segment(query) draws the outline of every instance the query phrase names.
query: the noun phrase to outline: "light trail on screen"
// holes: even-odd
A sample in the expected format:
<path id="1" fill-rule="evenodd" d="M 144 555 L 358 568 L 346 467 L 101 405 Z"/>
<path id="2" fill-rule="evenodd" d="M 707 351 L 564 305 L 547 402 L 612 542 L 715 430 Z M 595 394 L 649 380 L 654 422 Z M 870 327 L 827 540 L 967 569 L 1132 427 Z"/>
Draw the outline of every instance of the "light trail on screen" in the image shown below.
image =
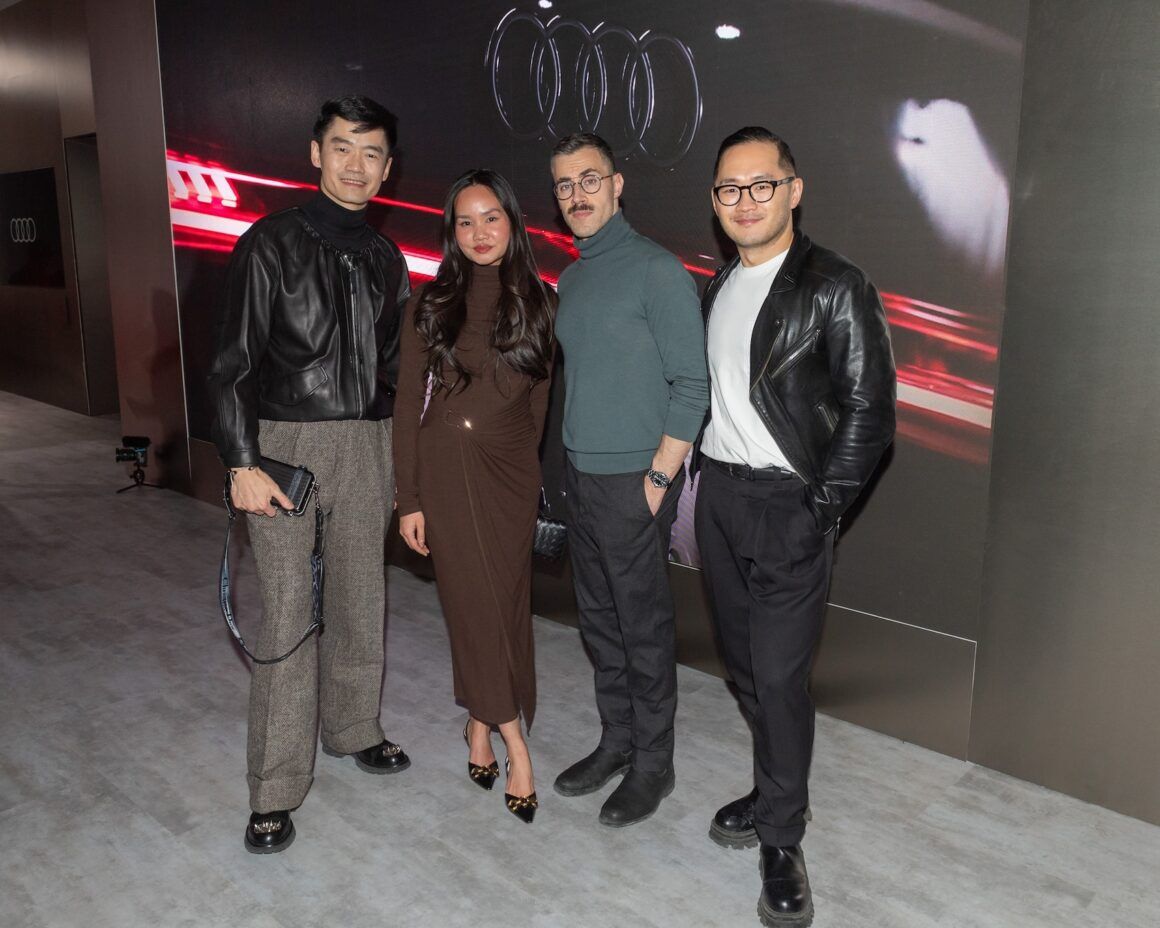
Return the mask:
<path id="1" fill-rule="evenodd" d="M 264 214 L 292 203 L 277 199 L 279 191 L 314 191 L 316 185 L 248 174 L 173 151 L 166 152 L 174 247 L 228 255 L 238 238 Z M 942 356 L 933 361 L 924 349 L 917 358 L 898 362 L 898 403 L 918 413 L 915 419 L 899 421 L 899 433 L 919 444 L 951 456 L 980 463 L 986 460 L 992 423 L 994 387 L 945 370 L 949 362 Z M 977 366 L 992 367 L 999 356 L 992 329 L 978 316 L 886 291 L 880 295 L 895 338 L 908 333 L 927 346 L 941 346 L 950 357 L 965 355 Z M 578 255 L 569 236 L 561 232 L 529 226 L 529 234 L 548 248 L 540 263 L 552 263 L 554 272 L 541 272 L 545 281 L 555 288 L 561 270 Z M 414 279 L 429 280 L 436 275 L 441 255 L 410 239 L 404 229 L 396 237 Z M 442 209 L 425 204 L 377 196 L 373 201 L 414 216 L 441 216 Z M 715 268 L 683 262 L 689 272 L 705 278 L 714 275 Z M 247 191 L 245 199 L 258 201 L 247 205 L 239 191 Z"/>

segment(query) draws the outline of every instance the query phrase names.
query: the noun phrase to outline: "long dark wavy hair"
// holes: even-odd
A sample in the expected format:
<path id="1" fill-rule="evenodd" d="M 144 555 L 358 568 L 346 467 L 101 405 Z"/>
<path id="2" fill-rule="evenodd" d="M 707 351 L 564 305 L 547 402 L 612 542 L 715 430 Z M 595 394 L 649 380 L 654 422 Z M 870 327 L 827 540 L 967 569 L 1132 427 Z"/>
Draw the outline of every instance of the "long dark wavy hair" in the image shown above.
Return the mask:
<path id="1" fill-rule="evenodd" d="M 455 235 L 455 202 L 464 189 L 477 185 L 487 187 L 496 197 L 509 220 L 511 232 L 508 247 L 500 268 L 501 291 L 497 319 L 490 336 L 490 345 L 508 367 L 537 381 L 547 379 L 552 355 L 554 292 L 544 283 L 539 274 L 515 194 L 507 180 L 492 170 L 475 169 L 465 172 L 451 185 L 445 200 L 441 233 L 442 259 L 434 280 L 424 287 L 413 321 L 427 355 L 425 372 L 433 377 L 435 390 L 465 390 L 472 378 L 455 356 L 455 345 L 466 317 L 466 296 L 475 264 L 462 252 Z"/>

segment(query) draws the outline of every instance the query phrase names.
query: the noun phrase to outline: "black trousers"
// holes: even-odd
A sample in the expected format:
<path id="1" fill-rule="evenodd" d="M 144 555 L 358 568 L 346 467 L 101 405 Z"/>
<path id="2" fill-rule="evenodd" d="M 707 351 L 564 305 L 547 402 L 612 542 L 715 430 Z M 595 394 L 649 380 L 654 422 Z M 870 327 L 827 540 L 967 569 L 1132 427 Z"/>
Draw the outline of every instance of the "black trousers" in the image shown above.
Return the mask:
<path id="1" fill-rule="evenodd" d="M 720 636 L 723 658 L 753 732 L 755 757 L 754 774 L 759 796 L 754 820 L 762 844 L 781 846 L 797 844 L 804 834 L 808 792 L 807 783 L 814 736 L 814 706 L 808 690 L 808 675 L 822 625 L 832 563 L 834 533 L 824 535 L 806 502 L 806 485 L 794 475 L 785 480 L 745 480 L 733 477 L 706 460 L 700 471 L 695 518 L 696 534 L 713 614 Z"/>
<path id="2" fill-rule="evenodd" d="M 597 705 L 602 725 L 601 747 L 611 751 L 632 751 L 634 768 L 658 773 L 671 767 L 674 743 L 673 722 L 676 708 L 675 615 L 667 571 L 669 539 L 685 474 L 683 466 L 665 496 L 655 518 L 648 508 L 643 486 L 645 471 L 611 475 L 580 473 L 569 461 L 566 472 L 570 552 L 581 635 L 593 661 Z"/>

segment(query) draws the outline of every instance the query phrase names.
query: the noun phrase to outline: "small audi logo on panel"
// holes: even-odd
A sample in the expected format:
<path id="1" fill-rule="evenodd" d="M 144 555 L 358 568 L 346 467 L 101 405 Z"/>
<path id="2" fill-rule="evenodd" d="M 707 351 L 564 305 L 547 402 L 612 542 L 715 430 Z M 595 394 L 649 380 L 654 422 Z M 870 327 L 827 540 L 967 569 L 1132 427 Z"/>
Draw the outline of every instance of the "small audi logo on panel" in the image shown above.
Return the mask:
<path id="1" fill-rule="evenodd" d="M 14 243 L 25 244 L 29 244 L 35 242 L 37 237 L 37 230 L 35 222 L 32 218 L 14 218 L 10 220 L 9 226 L 11 239 Z"/>

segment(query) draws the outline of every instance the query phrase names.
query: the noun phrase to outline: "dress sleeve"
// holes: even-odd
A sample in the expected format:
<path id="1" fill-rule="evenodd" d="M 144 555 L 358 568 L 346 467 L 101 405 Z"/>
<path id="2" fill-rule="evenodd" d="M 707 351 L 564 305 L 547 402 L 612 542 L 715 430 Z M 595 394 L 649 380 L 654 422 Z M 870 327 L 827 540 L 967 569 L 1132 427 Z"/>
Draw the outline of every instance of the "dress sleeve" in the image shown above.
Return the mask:
<path id="1" fill-rule="evenodd" d="M 402 516 L 421 511 L 418 484 L 418 438 L 426 395 L 426 379 L 424 372 L 426 354 L 414 325 L 415 313 L 421 295 L 414 295 L 407 301 L 401 322 L 397 391 L 394 405 L 393 448 L 397 495 L 398 514 Z"/>

